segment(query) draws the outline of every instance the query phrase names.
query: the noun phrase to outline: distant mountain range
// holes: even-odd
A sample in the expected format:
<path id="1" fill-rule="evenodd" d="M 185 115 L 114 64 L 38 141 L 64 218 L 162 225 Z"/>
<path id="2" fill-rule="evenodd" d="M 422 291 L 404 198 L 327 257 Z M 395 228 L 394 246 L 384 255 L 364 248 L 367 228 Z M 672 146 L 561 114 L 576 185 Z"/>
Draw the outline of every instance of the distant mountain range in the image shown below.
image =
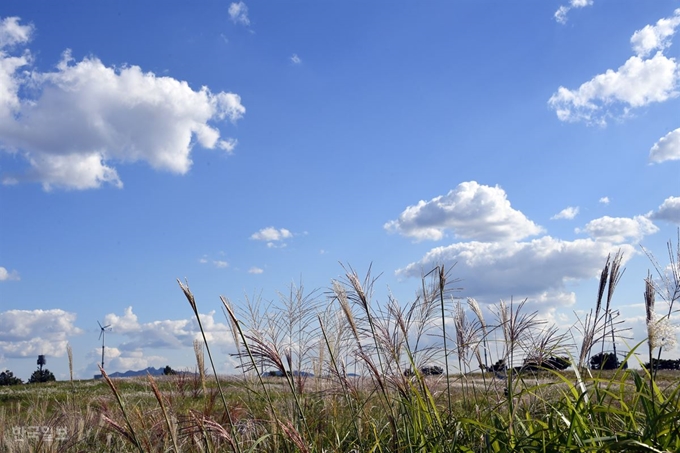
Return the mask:
<path id="1" fill-rule="evenodd" d="M 107 373 L 109 377 L 114 378 L 122 378 L 142 376 L 146 376 L 147 373 L 153 376 L 158 376 L 164 374 L 164 368 L 157 368 L 149 367 L 142 370 L 134 371 L 130 370 L 120 373 L 122 372 Z M 102 379 L 102 374 L 93 375 L 95 379 Z"/>

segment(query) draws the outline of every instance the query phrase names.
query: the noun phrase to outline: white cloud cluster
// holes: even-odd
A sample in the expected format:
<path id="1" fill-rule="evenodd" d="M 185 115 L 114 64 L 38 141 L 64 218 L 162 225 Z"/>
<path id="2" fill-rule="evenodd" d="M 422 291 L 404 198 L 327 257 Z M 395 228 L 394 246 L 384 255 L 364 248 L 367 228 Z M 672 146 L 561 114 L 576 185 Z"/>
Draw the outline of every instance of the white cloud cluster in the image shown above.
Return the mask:
<path id="1" fill-rule="evenodd" d="M 659 20 L 655 26 L 648 25 L 632 34 L 631 43 L 636 55 L 630 58 L 615 71 L 610 69 L 603 74 L 597 75 L 574 90 L 560 86 L 548 101 L 561 121 L 582 121 L 604 125 L 609 117 L 629 114 L 630 110 L 656 102 L 663 102 L 678 95 L 677 88 L 680 77 L 680 67 L 675 59 L 664 56 L 663 51 L 671 44 L 671 39 L 680 21 L 680 9 L 676 9 L 673 17 Z M 654 56 L 646 58 L 655 51 Z"/>
<path id="2" fill-rule="evenodd" d="M 20 278 L 19 273 L 15 270 L 9 271 L 4 267 L 0 266 L 0 281 L 16 281 L 20 280 Z"/>
<path id="3" fill-rule="evenodd" d="M 671 196 L 665 200 L 659 207 L 657 211 L 648 214 L 649 217 L 655 220 L 661 220 L 673 223 L 680 225 L 680 197 L 675 197 Z"/>
<path id="4" fill-rule="evenodd" d="M 194 339 L 201 338 L 199 326 L 195 318 L 175 320 L 162 320 L 145 323 L 140 323 L 137 316 L 133 311 L 132 307 L 127 307 L 121 317 L 113 313 L 105 315 L 104 324 L 110 324 L 112 333 L 126 336 L 128 340 L 119 346 L 120 350 L 129 351 L 140 350 L 144 348 L 177 349 L 192 347 Z M 215 311 L 207 314 L 201 314 L 201 320 L 207 339 L 212 343 L 223 346 L 234 344 L 226 324 L 214 321 Z"/>
<path id="5" fill-rule="evenodd" d="M 551 217 L 551 220 L 566 219 L 571 220 L 569 219 L 574 219 L 579 212 L 579 207 L 567 207 L 561 211 L 557 214 Z"/>
<path id="6" fill-rule="evenodd" d="M 265 271 L 261 268 L 253 266 L 248 271 L 248 273 L 253 274 L 261 274 Z"/>
<path id="7" fill-rule="evenodd" d="M 293 234 L 288 230 L 284 228 L 278 229 L 274 227 L 269 227 L 261 229 L 257 232 L 252 234 L 249 238 L 253 240 L 263 241 L 267 241 L 267 246 L 271 248 L 281 247 L 285 247 L 285 243 L 282 242 L 286 239 L 292 238 Z"/>
<path id="8" fill-rule="evenodd" d="M 464 182 L 444 196 L 438 196 L 426 202 L 421 200 L 417 205 L 407 207 L 396 220 L 392 220 L 383 225 L 386 230 L 399 233 L 417 240 L 439 240 L 443 238 L 446 231 L 451 230 L 457 238 L 482 241 L 516 240 L 541 233 L 543 229 L 531 221 L 519 211 L 512 208 L 504 190 L 498 186 L 492 187 L 471 182 Z"/>
<path id="9" fill-rule="evenodd" d="M 599 203 L 604 204 L 606 204 L 605 205 L 610 203 L 610 201 L 609 197 L 605 196 L 606 197 L 602 197 L 599 199 Z"/>
<path id="10" fill-rule="evenodd" d="M 677 27 L 680 25 L 680 7 L 674 11 L 674 15 L 668 18 L 662 18 L 654 25 L 647 25 L 642 29 L 635 32 L 630 40 L 633 49 L 638 56 L 644 57 L 656 50 L 663 50 L 670 46 L 671 42 L 670 39 L 676 32 Z"/>
<path id="11" fill-rule="evenodd" d="M 231 153 L 236 143 L 235 139 L 222 139 L 219 130 L 209 123 L 227 119 L 234 122 L 244 115 L 245 110 L 238 95 L 226 92 L 212 93 L 206 86 L 194 91 L 186 82 L 145 72 L 139 66 L 108 67 L 94 56 L 75 62 L 67 51 L 53 72 L 39 72 L 31 69 L 31 54 L 27 49 L 19 56 L 9 56 L 7 44 L 25 44 L 30 40 L 32 28 L 19 25 L 17 17 L 0 21 L 0 149 L 21 155 L 31 167 L 26 175 L 4 175 L 4 183 L 14 183 L 25 180 L 41 182 L 46 190 L 56 187 L 75 189 L 95 188 L 107 183 L 119 187 L 123 185 L 112 163 L 146 162 L 155 169 L 185 174 L 192 164 L 190 156 L 195 143 L 209 149 L 221 149 Z"/>
<path id="12" fill-rule="evenodd" d="M 622 243 L 628 241 L 640 241 L 644 236 L 656 233 L 658 229 L 646 216 L 636 216 L 632 218 L 617 218 L 605 216 L 594 220 L 587 223 L 583 229 L 576 229 L 577 233 L 583 231 L 595 239 L 615 243 Z"/>
<path id="13" fill-rule="evenodd" d="M 672 160 L 680 160 L 680 127 L 670 132 L 659 140 L 658 142 L 654 144 L 649 153 L 649 159 L 650 163 L 659 163 Z"/>
<path id="14" fill-rule="evenodd" d="M 76 314 L 59 309 L 50 310 L 11 310 L 0 313 L 0 358 L 5 357 L 16 358 L 36 356 L 40 354 L 51 356 L 64 356 L 69 337 L 81 334 L 82 330 L 75 326 Z"/>
<path id="15" fill-rule="evenodd" d="M 432 249 L 420 261 L 412 263 L 397 271 L 397 275 L 405 277 L 419 277 L 423 271 L 427 272 L 436 265 L 444 263 L 450 270 L 455 262 L 454 276 L 462 279 L 460 286 L 464 287 L 464 295 L 473 297 L 485 302 L 496 302 L 501 298 L 507 299 L 511 296 L 522 299 L 526 297 L 539 302 L 545 308 L 550 306 L 559 307 L 566 303 L 574 303 L 574 295 L 564 289 L 569 280 L 594 278 L 602 268 L 607 255 L 621 248 L 626 260 L 635 253 L 635 248 L 629 244 L 615 245 L 608 242 L 589 239 L 567 241 L 545 236 L 528 242 L 499 243 L 465 242 Z"/>
<path id="16" fill-rule="evenodd" d="M 567 15 L 570 10 L 576 8 L 582 8 L 593 4 L 593 0 L 571 0 L 569 4 L 560 6 L 556 12 L 554 13 L 554 17 L 557 22 L 563 24 L 567 23 Z"/>
<path id="17" fill-rule="evenodd" d="M 248 17 L 248 7 L 243 1 L 237 2 L 239 3 L 234 2 L 230 4 L 228 11 L 231 20 L 235 23 L 239 23 L 246 26 L 250 25 L 250 20 Z"/>

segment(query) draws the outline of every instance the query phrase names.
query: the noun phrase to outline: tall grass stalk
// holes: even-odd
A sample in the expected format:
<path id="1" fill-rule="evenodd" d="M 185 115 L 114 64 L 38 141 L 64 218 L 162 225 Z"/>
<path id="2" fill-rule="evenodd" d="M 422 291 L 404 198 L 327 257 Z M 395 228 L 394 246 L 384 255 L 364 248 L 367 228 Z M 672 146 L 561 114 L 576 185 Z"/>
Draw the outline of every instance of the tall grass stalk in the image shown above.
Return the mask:
<path id="1" fill-rule="evenodd" d="M 232 438 L 236 439 L 236 429 L 220 382 L 218 373 L 217 373 L 207 339 L 202 324 L 193 293 L 189 289 L 188 284 L 183 284 L 178 278 L 177 281 L 179 285 L 188 301 L 197 320 L 203 341 L 205 345 L 218 389 L 232 433 Z M 236 447 L 235 451 L 241 452 L 240 442 L 236 442 L 232 445 Z"/>

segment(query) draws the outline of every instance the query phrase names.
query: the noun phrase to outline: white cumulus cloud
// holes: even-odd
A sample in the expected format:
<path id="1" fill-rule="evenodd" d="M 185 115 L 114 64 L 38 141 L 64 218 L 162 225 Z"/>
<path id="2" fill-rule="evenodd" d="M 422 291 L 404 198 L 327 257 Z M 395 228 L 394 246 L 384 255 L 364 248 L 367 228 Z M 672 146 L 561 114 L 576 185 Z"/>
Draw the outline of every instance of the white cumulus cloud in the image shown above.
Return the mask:
<path id="1" fill-rule="evenodd" d="M 248 273 L 253 274 L 261 274 L 265 271 L 264 270 L 258 267 L 252 266 L 248 271 Z"/>
<path id="2" fill-rule="evenodd" d="M 659 163 L 672 160 L 680 160 L 680 127 L 670 132 L 659 140 L 650 150 L 649 155 L 649 161 L 652 163 Z"/>
<path id="3" fill-rule="evenodd" d="M 668 58 L 658 51 L 651 59 L 644 59 L 638 56 L 633 56 L 615 71 L 609 70 L 582 84 L 579 88 L 571 90 L 562 86 L 549 98 L 549 106 L 555 110 L 560 121 L 584 121 L 589 123 L 606 124 L 607 117 L 627 114 L 631 109 L 641 107 L 652 103 L 665 101 L 678 95 L 676 90 L 680 76 L 680 67 L 674 58 Z M 620 107 L 618 114 L 615 107 Z"/>
<path id="4" fill-rule="evenodd" d="M 234 23 L 239 23 L 246 26 L 250 25 L 250 20 L 248 17 L 248 6 L 243 2 L 241 1 L 237 3 L 235 2 L 230 4 L 228 12 L 229 12 L 230 18 Z"/>
<path id="5" fill-rule="evenodd" d="M 680 225 L 680 197 L 675 197 L 671 196 L 665 200 L 659 207 L 657 211 L 649 214 L 650 218 L 657 220 L 663 220 Z"/>
<path id="6" fill-rule="evenodd" d="M 432 249 L 420 260 L 398 270 L 396 275 L 406 277 L 418 277 L 438 264 L 445 264 L 446 268 L 453 269 L 453 276 L 462 280 L 455 285 L 463 288 L 461 295 L 475 298 L 488 303 L 496 303 L 500 298 L 507 299 L 511 296 L 521 299 L 528 298 L 545 306 L 560 306 L 567 301 L 574 301 L 574 297 L 565 287 L 570 280 L 595 278 L 601 270 L 607 255 L 621 248 L 625 261 L 635 254 L 635 248 L 629 244 L 615 245 L 609 242 L 590 239 L 567 241 L 545 236 L 531 241 L 502 243 L 462 242 Z"/>
<path id="7" fill-rule="evenodd" d="M 42 354 L 50 356 L 64 356 L 69 337 L 82 334 L 82 330 L 75 326 L 76 314 L 59 309 L 39 310 L 11 310 L 0 313 L 0 357 L 8 357 L 15 358 L 35 356 Z"/>
<path id="8" fill-rule="evenodd" d="M 609 197 L 605 196 L 606 197 L 602 197 L 599 199 L 599 203 L 604 204 L 609 204 L 610 202 L 610 201 Z"/>
<path id="9" fill-rule="evenodd" d="M 144 348 L 177 349 L 192 347 L 194 339 L 201 338 L 200 329 L 195 317 L 189 319 L 169 320 L 161 320 L 144 323 L 140 323 L 132 307 L 127 307 L 121 317 L 113 313 L 105 315 L 104 324 L 111 324 L 111 333 L 125 336 L 127 340 L 118 346 L 120 350 L 129 351 L 140 350 Z M 233 341 L 226 324 L 215 321 L 215 311 L 200 315 L 205 334 L 210 343 L 214 343 L 222 346 L 231 345 Z"/>
<path id="10" fill-rule="evenodd" d="M 451 231 L 457 238 L 483 241 L 516 240 L 541 233 L 543 229 L 531 221 L 521 212 L 512 208 L 504 190 L 497 186 L 493 187 L 479 184 L 474 181 L 461 183 L 447 194 L 438 196 L 428 201 L 421 200 L 418 204 L 407 207 L 396 220 L 391 220 L 384 225 L 385 230 L 396 232 L 419 241 L 424 240 L 439 240 L 443 238 L 446 231 Z"/>
<path id="11" fill-rule="evenodd" d="M 636 216 L 632 218 L 614 217 L 605 216 L 588 222 L 582 230 L 576 228 L 576 232 L 585 232 L 595 239 L 607 241 L 615 243 L 621 243 L 627 241 L 640 241 L 644 236 L 656 233 L 658 229 L 646 216 Z"/>
<path id="12" fill-rule="evenodd" d="M 551 217 L 552 220 L 561 219 L 574 219 L 579 212 L 579 207 L 567 207 L 561 211 L 557 214 Z"/>
<path id="13" fill-rule="evenodd" d="M 0 47 L 0 149 L 23 157 L 30 167 L 24 175 L 3 175 L 4 183 L 14 183 L 27 180 L 41 182 L 46 190 L 56 187 L 72 189 L 88 189 L 98 187 L 105 183 L 120 187 L 122 183 L 113 163 L 147 162 L 154 169 L 183 174 L 191 168 L 191 153 L 195 142 L 207 149 L 218 148 L 231 153 L 236 143 L 234 139 L 222 138 L 220 132 L 212 123 L 227 119 L 235 123 L 246 112 L 237 94 L 225 92 L 212 93 L 206 86 L 194 91 L 186 82 L 169 77 L 160 77 L 137 66 L 109 67 L 94 56 L 75 62 L 67 50 L 53 72 L 39 72 L 31 69 L 31 53 L 27 49 L 19 56 L 8 55 L 6 48 Z M 25 37 L 15 42 L 24 43 L 31 37 L 27 31 Z"/>
<path id="14" fill-rule="evenodd" d="M 675 33 L 677 28 L 680 24 L 680 7 L 674 11 L 673 17 L 659 19 L 655 25 L 647 25 L 642 29 L 635 32 L 631 38 L 631 44 L 636 54 L 643 57 L 648 55 L 655 50 L 663 50 L 670 46 L 671 42 L 671 38 Z"/>

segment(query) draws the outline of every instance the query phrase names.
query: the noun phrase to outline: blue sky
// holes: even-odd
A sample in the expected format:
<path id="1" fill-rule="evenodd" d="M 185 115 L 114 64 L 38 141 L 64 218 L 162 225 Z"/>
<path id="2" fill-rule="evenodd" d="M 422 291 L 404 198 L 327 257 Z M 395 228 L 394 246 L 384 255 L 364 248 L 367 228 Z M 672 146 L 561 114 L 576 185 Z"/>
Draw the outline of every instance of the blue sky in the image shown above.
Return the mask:
<path id="1" fill-rule="evenodd" d="M 598 275 L 608 254 L 622 249 L 627 266 L 615 302 L 637 337 L 644 336 L 643 280 L 651 266 L 638 245 L 642 244 L 666 264 L 666 241 L 676 238 L 680 219 L 680 4 L 678 0 L 636 1 L 574 0 L 507 2 L 245 2 L 145 2 L 9 2 L 0 5 L 0 367 L 27 379 L 41 353 L 59 379 L 67 378 L 66 344 L 72 345 L 76 376 L 91 377 L 99 360 L 98 320 L 114 327 L 107 337 L 107 369 L 114 372 L 153 366 L 193 367 L 192 341 L 197 335 L 195 319 L 175 280 L 187 278 L 218 350 L 220 372 L 233 372 L 232 345 L 218 296 L 225 295 L 238 305 L 257 295 L 273 303 L 293 283 L 322 292 L 343 273 L 340 261 L 363 273 L 371 264 L 379 277 L 376 298 L 384 302 L 389 291 L 405 302 L 413 299 L 422 272 L 445 262 L 468 295 L 485 304 L 526 297 L 543 318 L 567 328 L 594 302 Z"/>

